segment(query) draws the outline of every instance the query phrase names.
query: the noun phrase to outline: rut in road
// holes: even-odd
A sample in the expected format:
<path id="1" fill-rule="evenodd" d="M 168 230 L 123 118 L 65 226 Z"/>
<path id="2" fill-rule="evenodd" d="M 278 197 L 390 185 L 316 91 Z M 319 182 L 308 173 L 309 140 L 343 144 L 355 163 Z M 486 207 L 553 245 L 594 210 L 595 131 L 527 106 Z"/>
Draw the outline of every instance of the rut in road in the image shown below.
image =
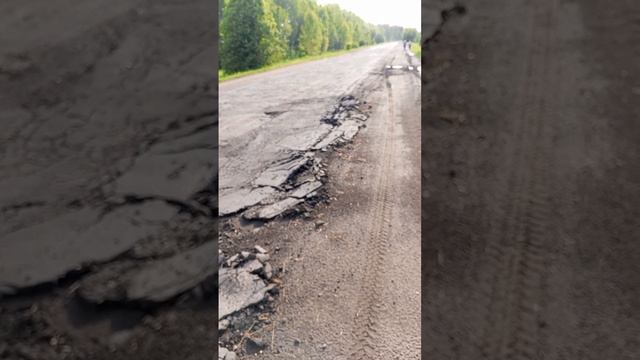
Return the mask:
<path id="1" fill-rule="evenodd" d="M 482 357 L 490 359 L 536 359 L 536 350 L 544 341 L 539 330 L 544 323 L 539 315 L 547 290 L 546 282 L 549 276 L 545 264 L 549 250 L 554 242 L 550 219 L 550 205 L 546 189 L 553 180 L 545 176 L 543 165 L 547 155 L 544 150 L 550 147 L 544 142 L 550 137 L 545 132 L 550 115 L 549 93 L 544 91 L 546 82 L 550 81 L 549 63 L 553 9 L 542 6 L 538 15 L 545 20 L 546 26 L 538 26 L 532 21 L 527 29 L 531 38 L 527 61 L 521 69 L 515 111 L 511 116 L 515 124 L 514 150 L 508 162 L 511 173 L 503 195 L 504 216 L 492 226 L 493 231 L 489 236 L 480 286 L 484 292 L 484 314 L 485 330 L 480 347 Z"/>
<path id="2" fill-rule="evenodd" d="M 388 70 L 385 70 L 385 76 L 388 106 L 388 115 L 385 119 L 385 127 L 382 151 L 382 163 L 378 170 L 375 189 L 373 196 L 373 207 L 371 211 L 369 230 L 366 241 L 367 245 L 366 255 L 371 261 L 371 266 L 367 270 L 362 281 L 362 288 L 359 303 L 359 311 L 356 315 L 354 329 L 360 330 L 356 336 L 351 355 L 351 359 L 358 360 L 375 359 L 380 357 L 376 352 L 379 334 L 378 329 L 378 316 L 382 310 L 383 304 L 379 295 L 384 291 L 383 284 L 379 281 L 389 243 L 390 234 L 392 230 L 391 218 L 392 214 L 392 205 L 390 200 L 394 190 L 393 183 L 391 179 L 395 143 L 394 132 L 395 109 L 392 88 L 388 78 Z"/>

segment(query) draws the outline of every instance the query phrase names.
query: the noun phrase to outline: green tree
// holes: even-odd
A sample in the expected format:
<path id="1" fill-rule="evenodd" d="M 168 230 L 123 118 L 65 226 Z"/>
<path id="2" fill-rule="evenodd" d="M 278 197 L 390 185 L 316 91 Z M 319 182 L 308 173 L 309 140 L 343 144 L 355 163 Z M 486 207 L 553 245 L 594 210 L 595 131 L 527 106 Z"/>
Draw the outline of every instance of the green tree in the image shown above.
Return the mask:
<path id="1" fill-rule="evenodd" d="M 344 49 L 346 45 L 344 41 L 344 34 L 341 33 L 342 27 L 341 23 L 344 21 L 342 11 L 337 5 L 328 5 L 323 7 L 325 11 L 326 15 L 326 24 L 328 39 L 328 50 L 337 50 Z"/>
<path id="2" fill-rule="evenodd" d="M 309 11 L 304 15 L 304 20 L 300 29 L 300 36 L 298 49 L 302 55 L 316 55 L 321 53 L 323 44 L 323 35 L 322 24 L 318 16 L 315 12 Z"/>
<path id="3" fill-rule="evenodd" d="M 259 20 L 260 27 L 259 58 L 260 65 L 268 65 L 286 59 L 288 50 L 288 41 L 291 31 L 291 27 L 288 21 L 288 16 L 285 10 L 271 0 L 257 0 L 262 2 L 262 13 Z"/>
<path id="4" fill-rule="evenodd" d="M 288 42 L 292 31 L 287 12 L 272 0 L 226 0 L 221 27 L 221 68 L 229 73 L 256 68 L 284 60 L 288 57 Z"/>
<path id="5" fill-rule="evenodd" d="M 228 1 L 229 0 L 218 0 L 218 22 L 221 23 L 223 19 L 224 12 L 224 8 L 225 8 Z"/>
<path id="6" fill-rule="evenodd" d="M 285 9 L 275 3 L 272 8 L 273 10 L 274 18 L 278 25 L 277 30 L 277 34 L 279 46 L 286 50 L 286 56 L 290 56 L 289 49 L 289 41 L 291 37 L 292 31 L 292 27 L 289 15 Z"/>
<path id="7" fill-rule="evenodd" d="M 402 37 L 402 39 L 410 42 L 417 42 L 419 38 L 418 37 L 418 33 L 416 29 L 410 28 L 405 28 Z"/>
<path id="8" fill-rule="evenodd" d="M 404 31 L 403 27 L 397 26 L 392 26 L 388 25 L 384 24 L 386 25 L 378 25 L 378 28 L 381 33 L 384 34 L 385 41 L 397 41 L 402 40 L 402 36 Z"/>
<path id="9" fill-rule="evenodd" d="M 218 0 L 220 26 L 220 68 L 229 73 L 256 68 L 298 56 L 314 55 L 331 50 L 349 49 L 370 44 L 402 40 L 417 41 L 419 34 L 415 29 L 407 29 L 397 26 L 368 24 L 356 15 L 342 9 L 337 5 L 318 5 L 315 0 Z"/>
<path id="10" fill-rule="evenodd" d="M 313 0 L 274 0 L 278 5 L 285 9 L 289 17 L 291 28 L 291 33 L 289 37 L 289 56 L 294 57 L 299 55 L 299 44 L 302 26 L 303 26 L 305 14 L 310 11 L 312 6 L 316 2 Z"/>
<path id="11" fill-rule="evenodd" d="M 319 16 L 322 26 L 322 35 L 323 39 L 322 48 L 322 52 L 326 52 L 329 48 L 330 38 L 330 31 L 331 19 L 327 7 L 319 7 Z"/>
<path id="12" fill-rule="evenodd" d="M 223 69 L 228 72 L 235 72 L 260 67 L 260 61 L 259 47 L 260 43 L 260 20 L 262 13 L 262 2 L 253 0 L 228 0 L 224 12 L 224 17 L 221 26 L 221 32 L 224 36 L 221 40 L 220 46 Z"/>

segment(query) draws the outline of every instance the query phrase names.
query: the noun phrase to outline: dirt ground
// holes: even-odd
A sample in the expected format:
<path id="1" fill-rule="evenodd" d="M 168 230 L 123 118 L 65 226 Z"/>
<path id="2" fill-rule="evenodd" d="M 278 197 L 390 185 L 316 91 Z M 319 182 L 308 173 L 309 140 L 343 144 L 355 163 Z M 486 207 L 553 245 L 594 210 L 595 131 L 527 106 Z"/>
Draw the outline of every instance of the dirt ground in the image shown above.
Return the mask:
<path id="1" fill-rule="evenodd" d="M 215 271 L 215 252 L 209 247 L 216 239 L 216 224 L 211 214 L 215 209 L 214 202 L 217 110 L 215 68 L 215 1 L 136 0 L 94 1 L 7 0 L 0 5 L 0 189 L 0 359 L 210 359 L 215 352 L 215 317 L 214 278 L 201 279 Z M 189 282 L 179 278 L 180 269 L 194 264 L 183 257 L 201 249 L 210 249 L 200 257 L 210 257 L 212 266 L 205 266 Z M 137 276 L 139 285 L 165 282 L 168 297 L 130 299 Z"/>
<path id="2" fill-rule="evenodd" d="M 450 17 L 439 35 L 423 49 L 423 239 L 423 355 L 430 359 L 640 359 L 640 246 L 640 166 L 640 62 L 640 9 L 636 1 L 566 1 L 482 0 L 461 2 L 466 6 L 466 15 Z"/>
<path id="3" fill-rule="evenodd" d="M 261 324 L 239 328 L 251 339 L 265 345 L 259 358 L 270 359 L 420 359 L 420 232 L 419 215 L 420 167 L 419 136 L 420 83 L 416 59 L 407 56 L 398 43 L 392 55 L 356 87 L 359 98 L 371 106 L 366 124 L 352 142 L 329 151 L 325 156 L 327 178 L 323 193 L 327 200 L 292 218 L 282 218 L 262 225 L 230 220 L 228 228 L 222 227 L 225 234 L 239 233 L 223 239 L 219 247 L 230 253 L 260 245 L 270 250 L 282 284 L 272 309 L 266 309 Z M 244 356 L 247 352 L 246 345 L 231 342 L 230 346 L 239 345 L 238 352 Z M 386 65 L 406 66 L 404 69 L 385 69 Z M 407 65 L 415 66 L 411 72 Z"/>

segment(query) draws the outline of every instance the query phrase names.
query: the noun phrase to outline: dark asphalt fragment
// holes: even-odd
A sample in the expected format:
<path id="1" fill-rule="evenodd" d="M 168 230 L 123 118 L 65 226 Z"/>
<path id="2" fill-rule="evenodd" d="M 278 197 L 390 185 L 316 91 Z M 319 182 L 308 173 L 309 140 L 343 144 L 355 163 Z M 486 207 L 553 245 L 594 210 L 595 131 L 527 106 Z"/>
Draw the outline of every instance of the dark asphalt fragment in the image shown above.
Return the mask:
<path id="1" fill-rule="evenodd" d="M 299 204 L 303 201 L 302 199 L 292 198 L 286 198 L 273 204 L 268 205 L 257 208 L 251 209 L 243 213 L 243 217 L 248 220 L 269 220 L 274 218 L 280 215 Z"/>
<path id="2" fill-rule="evenodd" d="M 217 265 L 215 260 L 217 244 L 214 240 L 168 258 L 152 261 L 140 266 L 134 266 L 130 263 L 109 267 L 84 279 L 79 289 L 79 295 L 85 300 L 93 303 L 114 302 L 134 302 L 155 303 L 167 301 L 199 285 L 217 272 Z"/>
<path id="3" fill-rule="evenodd" d="M 352 120 L 347 120 L 342 124 L 338 127 L 337 132 L 338 130 L 341 134 L 341 135 L 346 141 L 350 141 L 357 133 L 359 129 L 362 125 L 356 121 Z"/>
<path id="4" fill-rule="evenodd" d="M 218 281 L 219 285 L 218 298 L 218 312 L 219 320 L 246 308 L 259 303 L 268 298 L 268 292 L 275 291 L 275 284 L 270 283 L 275 271 L 268 262 L 268 256 L 265 249 L 257 245 L 243 261 L 238 260 L 241 256 L 238 254 L 231 256 L 227 261 L 223 261 L 223 265 L 218 270 Z M 225 323 L 225 327 L 229 326 L 229 320 L 233 326 L 233 318 L 228 318 Z M 263 259 L 255 259 L 260 255 Z"/>
<path id="5" fill-rule="evenodd" d="M 290 197 L 297 198 L 303 198 L 318 189 L 322 186 L 322 182 L 318 181 L 309 181 L 311 182 L 306 182 L 302 184 L 288 194 Z"/>
<path id="6" fill-rule="evenodd" d="M 266 344 L 262 341 L 258 339 L 251 338 L 247 338 L 245 341 L 244 346 L 244 350 L 246 354 L 250 355 L 254 355 L 259 353 L 266 348 Z"/>
<path id="7" fill-rule="evenodd" d="M 275 189 L 271 187 L 259 187 L 251 189 L 242 188 L 228 195 L 223 203 L 221 200 L 219 207 L 219 215 L 222 216 L 230 215 L 254 205 L 258 204 L 276 193 Z"/>
<path id="8" fill-rule="evenodd" d="M 338 129 L 340 128 L 335 128 L 330 132 L 319 142 L 312 147 L 313 150 L 318 150 L 325 149 L 330 145 L 336 143 L 339 138 L 343 135 L 343 132 Z"/>
<path id="9" fill-rule="evenodd" d="M 288 181 L 303 167 L 309 163 L 310 159 L 304 156 L 297 155 L 289 159 L 284 162 L 268 168 L 257 177 L 253 182 L 255 186 L 265 186 L 280 187 Z"/>
<path id="10" fill-rule="evenodd" d="M 173 217 L 176 213 L 176 209 L 162 201 L 149 201 L 140 204 L 123 206 L 103 215 L 99 209 L 84 208 L 58 217 L 46 222 L 10 233 L 0 239 L 0 288 L 20 289 L 54 281 L 75 270 L 80 270 L 89 264 L 108 261 L 129 250 L 140 240 L 153 235 L 160 230 L 159 226 Z"/>
<path id="11" fill-rule="evenodd" d="M 267 292 L 273 288 L 273 284 L 269 285 L 257 275 L 252 274 L 245 269 L 239 268 L 221 268 L 219 271 L 219 284 L 218 319 L 221 319 L 240 310 L 263 301 Z"/>
<path id="12" fill-rule="evenodd" d="M 326 123 L 331 124 L 333 129 L 311 148 L 314 150 L 323 150 L 335 143 L 349 141 L 356 135 L 359 129 L 363 126 L 363 122 L 367 120 L 367 115 L 362 112 L 359 107 L 360 102 L 354 96 L 348 95 L 341 98 L 338 104 L 333 107 L 331 111 L 324 115 L 321 120 Z"/>
<path id="13" fill-rule="evenodd" d="M 211 241 L 198 247 L 191 249 L 167 259 L 155 261 L 139 270 L 133 273 L 127 285 L 126 300 L 160 302 L 165 301 L 193 288 L 215 274 L 217 270 L 215 258 L 217 246 L 217 241 Z"/>
<path id="14" fill-rule="evenodd" d="M 219 346 L 218 349 L 218 360 L 236 360 L 237 356 L 235 352 L 229 351 L 228 349 Z"/>
<path id="15" fill-rule="evenodd" d="M 213 162 L 212 151 L 208 149 L 196 149 L 178 153 L 149 153 L 136 158 L 133 167 L 115 182 L 115 193 L 120 194 L 135 194 L 143 196 L 158 195 L 185 200 L 204 188 L 208 185 L 213 174 Z"/>

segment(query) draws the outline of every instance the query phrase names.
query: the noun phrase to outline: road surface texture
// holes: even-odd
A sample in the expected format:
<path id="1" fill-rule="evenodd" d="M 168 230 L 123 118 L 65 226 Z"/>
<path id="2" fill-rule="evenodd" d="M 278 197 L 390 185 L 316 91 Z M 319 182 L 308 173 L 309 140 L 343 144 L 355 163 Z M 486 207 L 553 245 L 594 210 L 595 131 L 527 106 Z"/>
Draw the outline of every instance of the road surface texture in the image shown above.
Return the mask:
<path id="1" fill-rule="evenodd" d="M 423 286 L 425 297 L 422 314 L 424 359 L 546 359 L 640 359 L 640 220 L 640 61 L 640 8 L 636 1 L 482 0 L 462 2 L 467 11 L 449 11 L 439 34 L 427 40 L 423 55 L 423 186 Z"/>
<path id="2" fill-rule="evenodd" d="M 256 342 L 263 345 L 261 359 L 420 359 L 420 260 L 419 135 L 420 83 L 416 60 L 403 50 L 401 43 L 389 43 L 356 51 L 342 56 L 294 66 L 222 84 L 220 88 L 220 187 L 220 208 L 240 209 L 248 204 L 230 206 L 237 197 L 224 195 L 261 187 L 254 182 L 274 164 L 286 162 L 302 153 L 320 166 L 292 174 L 287 184 L 299 183 L 298 178 L 311 170 L 323 185 L 316 191 L 324 201 L 316 204 L 308 199 L 296 215 L 279 217 L 269 222 L 248 222 L 245 214 L 254 212 L 251 207 L 239 216 L 226 217 L 220 248 L 230 252 L 259 245 L 272 251 L 274 263 L 281 283 L 273 312 L 263 314 L 269 319 L 258 326 L 229 329 L 221 336 L 221 341 L 238 346 L 239 355 L 252 354 Z M 326 136 L 351 120 L 349 116 L 333 125 L 325 120 L 336 104 L 344 104 L 352 95 L 365 116 L 355 137 L 345 130 L 331 142 Z M 240 328 L 248 335 L 235 344 L 227 335 Z M 271 184 L 275 192 L 284 192 L 284 185 Z M 334 145 L 322 151 L 325 143 Z"/>
<path id="3" fill-rule="evenodd" d="M 215 1 L 154 1 L 6 0 L 0 6 L 0 184 L 0 359 L 209 359 L 215 351 L 213 339 L 215 260 L 216 248 L 213 197 L 216 155 Z"/>

